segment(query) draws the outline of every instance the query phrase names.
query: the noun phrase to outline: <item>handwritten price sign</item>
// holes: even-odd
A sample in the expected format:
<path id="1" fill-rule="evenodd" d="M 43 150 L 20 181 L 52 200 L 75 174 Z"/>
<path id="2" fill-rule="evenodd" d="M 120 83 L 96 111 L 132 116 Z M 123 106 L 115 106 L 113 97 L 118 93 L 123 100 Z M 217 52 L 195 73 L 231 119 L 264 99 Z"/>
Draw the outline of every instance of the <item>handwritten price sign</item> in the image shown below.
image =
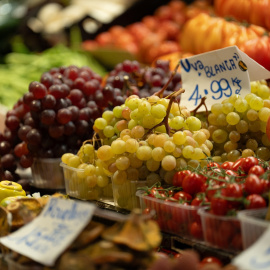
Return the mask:
<path id="1" fill-rule="evenodd" d="M 234 46 L 198 55 L 183 59 L 180 61 L 183 87 L 186 91 L 181 97 L 183 104 L 188 104 L 188 108 L 191 110 L 195 108 L 203 97 L 207 97 L 206 102 L 207 106 L 210 106 L 215 103 L 220 102 L 234 94 L 247 95 L 250 91 L 250 81 L 260 80 L 270 78 L 270 72 L 264 68 L 241 51 L 235 46 Z"/>
<path id="2" fill-rule="evenodd" d="M 50 200 L 40 215 L 31 222 L 24 226 L 20 229 L 9 235 L 0 239 L 0 242 L 11 249 L 36 261 L 47 266 L 53 266 L 56 260 L 59 256 L 72 242 L 89 222 L 95 210 L 95 206 L 88 203 L 62 199 L 58 198 L 51 198 Z"/>

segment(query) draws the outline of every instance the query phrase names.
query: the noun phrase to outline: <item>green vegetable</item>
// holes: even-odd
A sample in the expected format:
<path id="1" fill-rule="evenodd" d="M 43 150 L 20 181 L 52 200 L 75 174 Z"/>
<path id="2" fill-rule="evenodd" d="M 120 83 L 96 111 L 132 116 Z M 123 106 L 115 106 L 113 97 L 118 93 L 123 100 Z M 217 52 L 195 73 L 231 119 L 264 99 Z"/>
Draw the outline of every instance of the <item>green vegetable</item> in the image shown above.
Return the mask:
<path id="1" fill-rule="evenodd" d="M 88 66 L 95 72 L 102 76 L 105 75 L 106 71 L 104 67 L 99 64 L 89 53 L 78 50 L 74 50 L 59 44 L 52 48 L 46 50 L 41 53 L 25 53 L 13 52 L 6 55 L 5 60 L 5 64 L 0 65 L 0 103 L 10 109 L 11 109 L 16 102 L 27 92 L 30 82 L 35 81 L 39 81 L 42 74 L 54 67 L 74 65 L 79 67 Z"/>

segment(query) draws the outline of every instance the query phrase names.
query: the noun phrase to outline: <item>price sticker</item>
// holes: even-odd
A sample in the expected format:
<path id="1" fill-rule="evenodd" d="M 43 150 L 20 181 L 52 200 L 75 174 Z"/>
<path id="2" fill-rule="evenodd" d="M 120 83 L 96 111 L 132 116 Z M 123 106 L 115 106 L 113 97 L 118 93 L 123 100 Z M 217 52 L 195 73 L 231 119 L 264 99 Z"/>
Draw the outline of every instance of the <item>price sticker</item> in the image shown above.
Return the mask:
<path id="1" fill-rule="evenodd" d="M 0 238 L 0 242 L 7 247 L 40 263 L 47 266 L 54 266 L 56 260 L 60 256 L 79 234 L 88 223 L 93 215 L 95 209 L 95 205 L 88 203 L 52 197 L 49 201 L 39 216 L 29 223 L 13 233 L 7 236 Z"/>
<path id="2" fill-rule="evenodd" d="M 239 50 L 237 46 L 226 47 L 226 48 L 213 51 L 186 58 L 180 60 L 182 81 L 182 86 L 185 90 L 181 98 L 182 103 L 187 105 L 190 110 L 194 109 L 199 105 L 202 98 L 206 96 L 206 105 L 210 108 L 213 103 L 218 103 L 234 94 L 242 95 L 244 96 L 250 92 L 250 81 L 261 80 L 270 78 L 270 72 L 249 57 L 243 52 Z"/>
<path id="3" fill-rule="evenodd" d="M 270 225 L 269 227 L 264 233 L 254 244 L 234 258 L 232 262 L 232 264 L 233 264 L 239 268 L 239 270 L 269 270 L 270 268 Z"/>

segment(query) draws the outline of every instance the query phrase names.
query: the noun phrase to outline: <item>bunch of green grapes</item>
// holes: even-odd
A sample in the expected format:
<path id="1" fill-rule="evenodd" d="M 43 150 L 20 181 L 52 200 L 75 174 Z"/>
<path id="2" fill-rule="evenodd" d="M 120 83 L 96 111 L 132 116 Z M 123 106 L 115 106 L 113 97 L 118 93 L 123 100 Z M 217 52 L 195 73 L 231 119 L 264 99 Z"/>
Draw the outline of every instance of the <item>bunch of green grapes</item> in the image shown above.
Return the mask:
<path id="1" fill-rule="evenodd" d="M 103 168 L 102 164 L 100 160 L 96 159 L 96 151 L 92 143 L 84 143 L 81 147 L 77 154 L 67 153 L 62 155 L 61 159 L 64 164 L 68 166 L 68 169 L 64 169 L 64 173 L 66 182 L 67 189 L 70 196 L 86 200 L 112 199 L 112 195 L 111 174 Z"/>
<path id="2" fill-rule="evenodd" d="M 256 156 L 264 160 L 270 160 L 270 142 L 267 137 L 266 132 L 266 125 L 268 118 L 270 115 L 270 90 L 265 81 L 258 81 L 254 82 L 251 82 L 251 92 L 245 96 L 233 95 L 221 103 L 212 104 L 211 112 L 208 116 L 208 129 L 210 133 L 210 140 L 212 140 L 214 147 L 213 155 L 217 161 L 223 162 L 227 160 L 234 161 L 238 159 L 239 157 Z"/>
<path id="3" fill-rule="evenodd" d="M 98 148 L 96 152 L 98 161 L 107 173 L 111 175 L 113 187 L 115 204 L 123 208 L 130 209 L 136 207 L 136 198 L 135 193 L 138 186 L 150 186 L 157 182 L 164 182 L 168 184 L 172 184 L 172 180 L 175 172 L 188 166 L 186 165 L 196 166 L 200 165 L 210 153 L 213 146 L 209 139 L 211 133 L 206 129 L 202 129 L 192 132 L 189 130 L 177 131 L 171 136 L 166 133 L 156 133 L 148 134 L 144 127 L 138 125 L 130 129 L 125 129 L 121 131 L 118 138 L 109 145 L 104 145 Z"/>
<path id="4" fill-rule="evenodd" d="M 134 95 L 129 97 L 128 97 L 123 105 L 114 107 L 113 111 L 105 111 L 101 117 L 96 119 L 94 123 L 94 129 L 103 140 L 104 144 L 110 145 L 115 139 L 119 137 L 120 132 L 125 129 L 130 129 L 130 130 L 136 126 L 140 126 L 147 130 L 151 130 L 154 132 L 165 133 L 167 132 L 166 127 L 164 124 L 158 126 L 168 114 L 168 125 L 172 132 L 183 129 L 187 129 L 191 131 L 195 131 L 201 129 L 201 121 L 196 117 L 190 115 L 190 111 L 184 106 L 181 106 L 175 102 L 171 104 L 169 113 L 168 110 L 170 99 L 166 98 L 161 98 L 154 95 L 147 98 L 140 98 Z"/>

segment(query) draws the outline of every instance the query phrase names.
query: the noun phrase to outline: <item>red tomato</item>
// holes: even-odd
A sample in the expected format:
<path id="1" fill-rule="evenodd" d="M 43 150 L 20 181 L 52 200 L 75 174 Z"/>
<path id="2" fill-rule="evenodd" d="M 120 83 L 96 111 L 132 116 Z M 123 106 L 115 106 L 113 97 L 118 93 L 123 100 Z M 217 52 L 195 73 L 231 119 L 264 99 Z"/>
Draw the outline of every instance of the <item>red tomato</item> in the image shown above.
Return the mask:
<path id="1" fill-rule="evenodd" d="M 251 157 L 253 156 L 249 157 L 248 157 L 244 159 L 241 166 L 245 173 L 248 173 L 249 169 L 254 166 L 259 164 L 259 162 L 257 158 L 255 157 Z"/>
<path id="2" fill-rule="evenodd" d="M 238 160 L 233 163 L 235 164 L 233 164 L 231 169 L 234 171 L 239 171 L 237 170 L 242 169 L 242 167 L 241 167 L 243 162 L 245 158 L 239 158 Z"/>
<path id="3" fill-rule="evenodd" d="M 204 183 L 206 179 L 204 176 L 196 173 L 192 173 L 188 175 L 183 179 L 182 186 L 184 191 L 192 195 L 196 194 L 197 193 L 202 191 L 202 188 Z"/>
<path id="4" fill-rule="evenodd" d="M 200 267 L 202 267 L 206 265 L 207 264 L 212 264 L 214 263 L 220 266 L 223 266 L 223 262 L 222 264 L 221 260 L 216 257 L 212 256 L 208 256 L 208 257 L 203 258 L 200 263 Z"/>
<path id="5" fill-rule="evenodd" d="M 229 161 L 224 162 L 221 166 L 221 168 L 227 170 L 231 170 L 234 163 L 235 162 Z"/>
<path id="6" fill-rule="evenodd" d="M 232 183 L 227 185 L 222 189 L 221 193 L 223 196 L 235 198 L 241 198 L 243 194 L 242 191 L 242 189 L 239 184 L 235 183 Z"/>
<path id="7" fill-rule="evenodd" d="M 255 209 L 262 208 L 266 207 L 266 202 L 262 196 L 257 194 L 252 194 L 248 196 L 247 195 L 246 200 L 247 202 L 245 206 L 247 210 L 248 209 Z"/>
<path id="8" fill-rule="evenodd" d="M 192 200 L 192 196 L 188 193 L 183 191 L 179 191 L 175 193 L 173 197 L 175 199 L 179 201 L 180 200 L 185 202 L 190 201 Z"/>
<path id="9" fill-rule="evenodd" d="M 254 174 L 258 176 L 262 176 L 260 175 L 264 174 L 265 171 L 263 167 L 259 165 L 256 165 L 252 166 L 248 172 L 248 174 Z"/>
<path id="10" fill-rule="evenodd" d="M 215 162 L 209 162 L 207 165 L 208 170 L 210 168 L 221 168 L 221 165 L 219 163 Z"/>
<path id="11" fill-rule="evenodd" d="M 179 171 L 174 174 L 173 181 L 173 185 L 178 187 L 182 187 L 182 182 L 185 176 L 191 174 L 191 171 L 189 170 L 181 170 L 183 171 Z"/>
<path id="12" fill-rule="evenodd" d="M 226 215 L 229 209 L 229 204 L 227 200 L 221 198 L 215 197 L 214 196 L 211 200 L 211 209 L 213 214 L 217 215 L 222 216 Z"/>
<path id="13" fill-rule="evenodd" d="M 200 194 L 199 194 L 191 201 L 191 205 L 195 206 L 199 206 L 206 205 L 204 204 L 209 202 L 209 201 L 207 197 L 206 197 L 204 193 Z"/>
<path id="14" fill-rule="evenodd" d="M 203 238 L 203 234 L 202 225 L 198 222 L 194 221 L 196 222 L 192 222 L 190 226 L 190 234 L 197 239 L 201 239 Z"/>
<path id="15" fill-rule="evenodd" d="M 263 193 L 265 188 L 264 181 L 259 178 L 260 177 L 254 174 L 249 174 L 246 179 L 245 182 L 245 191 L 249 194 L 261 194 Z"/>

